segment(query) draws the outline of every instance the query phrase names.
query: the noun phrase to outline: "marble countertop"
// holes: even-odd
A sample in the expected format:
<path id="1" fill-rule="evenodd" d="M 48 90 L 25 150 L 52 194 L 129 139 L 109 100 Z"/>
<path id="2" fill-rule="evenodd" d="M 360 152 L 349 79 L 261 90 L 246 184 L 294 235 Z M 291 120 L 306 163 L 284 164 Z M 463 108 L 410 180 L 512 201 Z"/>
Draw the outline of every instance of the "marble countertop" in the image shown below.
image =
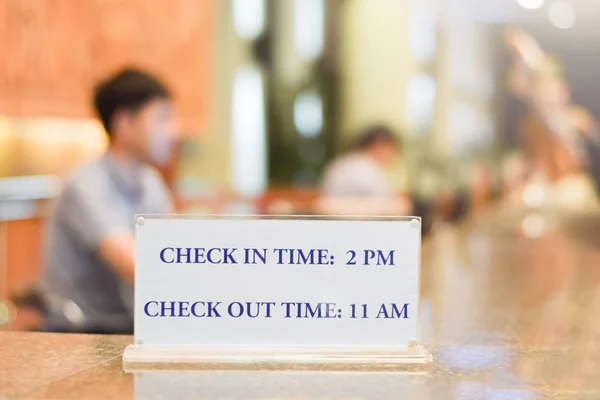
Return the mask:
<path id="1" fill-rule="evenodd" d="M 194 371 L 149 371 L 133 374 L 123 372 L 121 354 L 133 338 L 124 336 L 78 335 L 40 333 L 0 332 L 0 399 L 320 399 L 502 399 L 513 400 L 562 399 L 600 399 L 600 255 L 600 251 L 560 229 L 537 230 L 535 235 L 521 229 L 524 216 L 511 221 L 501 218 L 471 221 L 459 227 L 443 227 L 424 242 L 423 257 L 421 327 L 422 342 L 434 355 L 433 364 L 427 369 L 408 372 L 241 371 L 198 370 Z M 502 228 L 497 228 L 494 220 L 502 220 Z"/>

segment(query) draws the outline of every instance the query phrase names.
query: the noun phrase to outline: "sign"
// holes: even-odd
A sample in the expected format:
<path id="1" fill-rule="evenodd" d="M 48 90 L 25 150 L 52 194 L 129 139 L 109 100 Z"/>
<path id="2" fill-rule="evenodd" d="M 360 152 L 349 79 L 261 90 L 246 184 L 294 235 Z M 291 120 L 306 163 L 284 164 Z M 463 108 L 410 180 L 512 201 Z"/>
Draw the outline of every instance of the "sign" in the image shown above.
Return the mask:
<path id="1" fill-rule="evenodd" d="M 163 356 L 172 350 L 187 353 L 209 352 L 215 358 L 220 350 L 235 358 L 235 350 L 253 353 L 352 353 L 376 352 L 380 354 L 402 353 L 419 347 L 419 323 L 420 219 L 412 217 L 371 219 L 251 217 L 175 217 L 137 216 L 136 236 L 135 307 L 135 344 L 125 355 L 135 359 L 135 350 L 160 351 Z"/>

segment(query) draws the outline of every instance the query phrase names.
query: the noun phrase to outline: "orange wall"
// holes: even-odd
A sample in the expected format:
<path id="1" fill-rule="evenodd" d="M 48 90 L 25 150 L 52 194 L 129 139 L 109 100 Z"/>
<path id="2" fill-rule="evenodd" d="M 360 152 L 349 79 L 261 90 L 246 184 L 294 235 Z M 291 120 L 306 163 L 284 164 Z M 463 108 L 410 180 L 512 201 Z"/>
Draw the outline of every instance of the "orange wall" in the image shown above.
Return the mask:
<path id="1" fill-rule="evenodd" d="M 211 51 L 213 11 L 212 0 L 87 0 L 83 1 L 63 0 L 0 0 L 0 115 L 19 116 L 54 116 L 83 118 L 91 116 L 90 93 L 95 82 L 121 66 L 132 65 L 143 67 L 159 75 L 172 87 L 184 127 L 190 133 L 200 133 L 206 129 L 211 77 Z"/>
<path id="2" fill-rule="evenodd" d="M 43 241 L 43 237 L 44 221 L 40 219 L 17 220 L 16 221 L 0 222 L 0 229 L 4 239 L 7 253 L 0 256 L 4 258 L 0 262 L 6 263 L 6 281 L 0 285 L 0 301 L 7 299 L 17 291 L 34 285 L 38 281 L 40 272 Z"/>

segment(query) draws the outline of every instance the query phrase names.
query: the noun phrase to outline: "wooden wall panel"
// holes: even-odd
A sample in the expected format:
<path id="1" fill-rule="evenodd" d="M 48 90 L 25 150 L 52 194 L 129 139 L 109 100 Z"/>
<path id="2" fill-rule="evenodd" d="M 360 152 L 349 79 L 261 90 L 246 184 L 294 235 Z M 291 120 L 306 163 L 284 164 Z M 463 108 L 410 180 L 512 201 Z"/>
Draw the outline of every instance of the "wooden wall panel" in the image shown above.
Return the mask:
<path id="1" fill-rule="evenodd" d="M 43 116 L 88 117 L 92 115 L 91 92 L 95 82 L 125 65 L 139 66 L 159 75 L 171 86 L 185 129 L 191 132 L 203 131 L 206 127 L 212 63 L 211 48 L 213 11 L 210 0 L 88 0 L 84 1 L 62 0 L 1 0 L 0 5 L 0 114 L 22 116 Z"/>

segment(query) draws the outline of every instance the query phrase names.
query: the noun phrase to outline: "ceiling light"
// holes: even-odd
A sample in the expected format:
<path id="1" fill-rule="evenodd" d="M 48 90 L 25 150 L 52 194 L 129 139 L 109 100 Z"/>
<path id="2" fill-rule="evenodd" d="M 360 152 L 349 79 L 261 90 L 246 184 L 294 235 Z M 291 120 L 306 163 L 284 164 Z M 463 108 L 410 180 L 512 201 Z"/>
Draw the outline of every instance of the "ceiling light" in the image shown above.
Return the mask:
<path id="1" fill-rule="evenodd" d="M 548 11 L 548 16 L 551 23 L 556 27 L 562 29 L 568 29 L 572 27 L 575 23 L 576 18 L 574 9 L 572 5 L 566 2 L 562 1 L 556 1 L 551 3 Z"/>
<path id="2" fill-rule="evenodd" d="M 538 9 L 542 7 L 544 3 L 544 0 L 517 0 L 517 3 L 523 8 L 532 10 L 534 9 Z"/>

